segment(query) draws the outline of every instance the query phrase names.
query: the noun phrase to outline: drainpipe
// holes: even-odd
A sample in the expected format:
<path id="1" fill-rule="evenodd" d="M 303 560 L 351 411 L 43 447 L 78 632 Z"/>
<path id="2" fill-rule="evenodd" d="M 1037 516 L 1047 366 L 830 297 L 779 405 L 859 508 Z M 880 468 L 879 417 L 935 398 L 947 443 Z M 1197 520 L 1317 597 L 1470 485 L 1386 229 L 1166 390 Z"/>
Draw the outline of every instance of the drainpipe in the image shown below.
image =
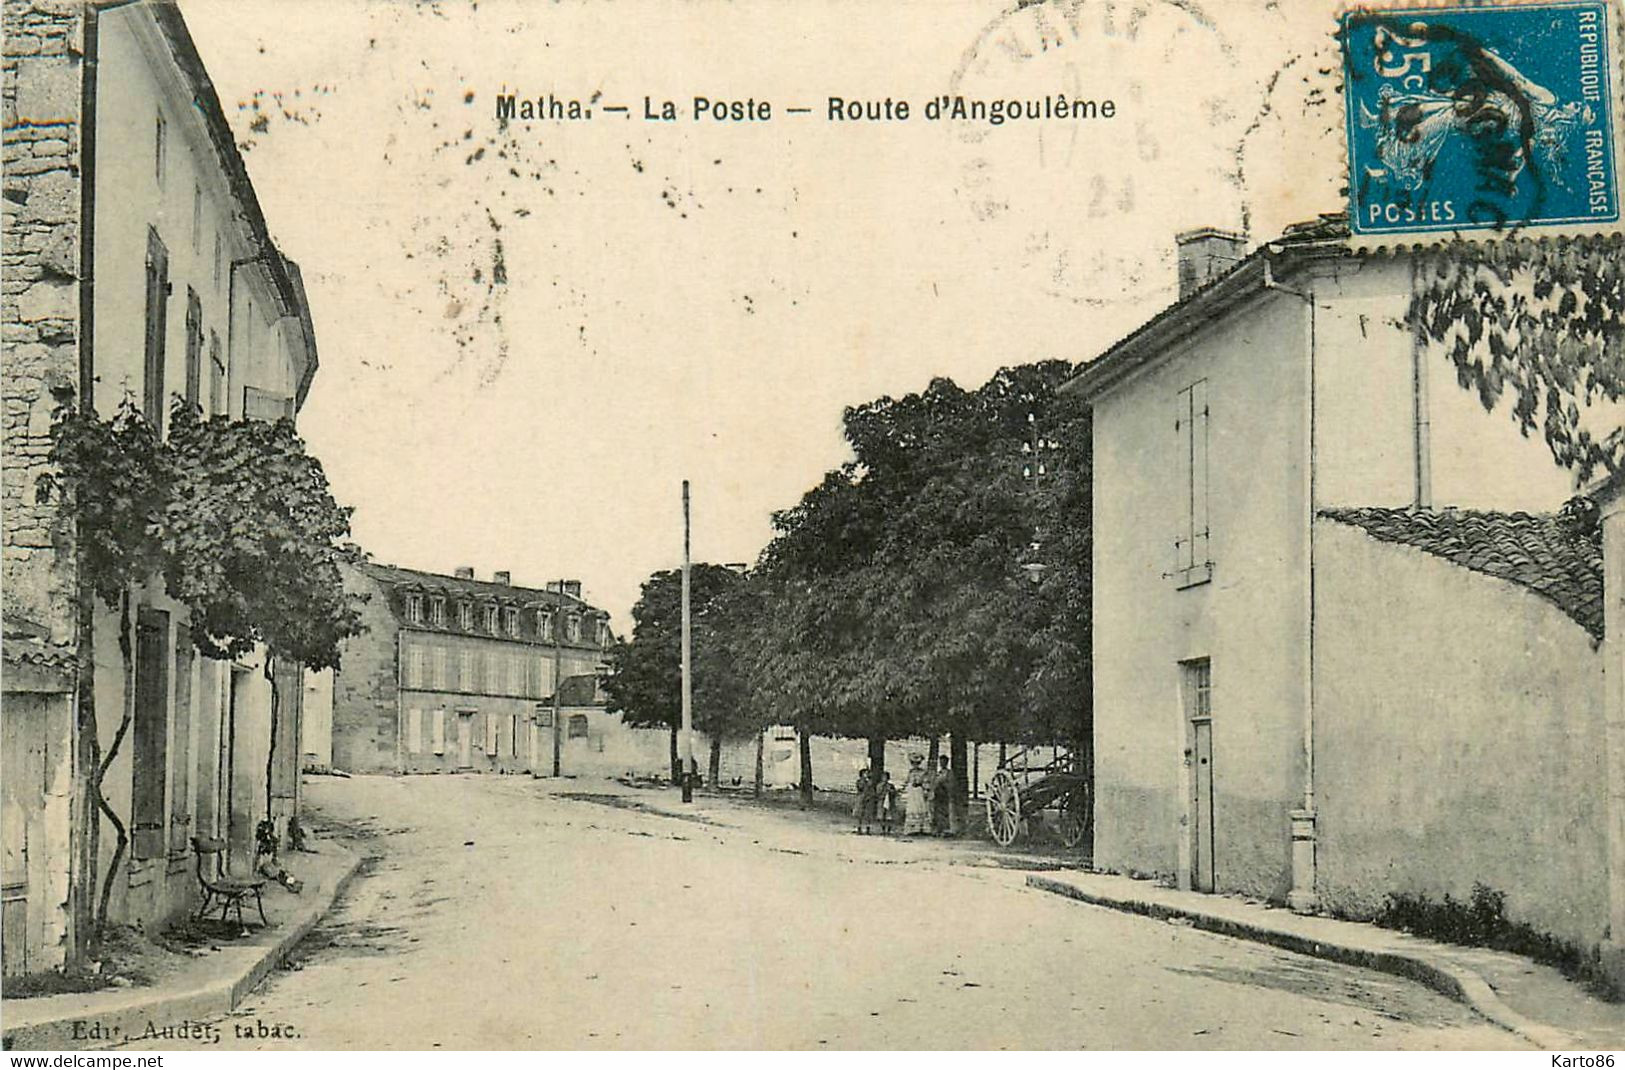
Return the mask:
<path id="1" fill-rule="evenodd" d="M 1314 564 L 1316 499 L 1315 490 L 1316 410 L 1315 384 L 1317 332 L 1317 305 L 1313 292 L 1304 293 L 1278 284 L 1273 278 L 1272 261 L 1267 255 L 1264 260 L 1264 287 L 1298 297 L 1305 302 L 1305 342 L 1307 354 L 1305 373 L 1305 424 L 1307 435 L 1307 456 L 1302 487 L 1306 508 L 1304 571 L 1304 640 L 1303 647 L 1302 744 L 1303 776 L 1301 808 L 1290 811 L 1292 850 L 1292 886 L 1287 898 L 1288 907 L 1298 913 L 1314 913 L 1318 906 L 1316 871 L 1317 823 L 1314 770 L 1314 662 L 1315 569 Z"/>

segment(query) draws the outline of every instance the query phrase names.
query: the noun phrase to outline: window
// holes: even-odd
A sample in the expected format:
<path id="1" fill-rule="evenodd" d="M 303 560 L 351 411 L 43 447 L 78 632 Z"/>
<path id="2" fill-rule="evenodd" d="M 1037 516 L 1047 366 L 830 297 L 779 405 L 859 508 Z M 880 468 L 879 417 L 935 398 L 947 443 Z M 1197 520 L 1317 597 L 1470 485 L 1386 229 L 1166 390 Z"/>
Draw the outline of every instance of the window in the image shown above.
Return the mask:
<path id="1" fill-rule="evenodd" d="M 601 648 L 607 650 L 611 644 L 611 635 L 607 620 L 600 619 L 597 623 L 597 627 L 598 643 Z"/>
<path id="2" fill-rule="evenodd" d="M 449 673 L 449 655 L 447 650 L 441 647 L 433 648 L 431 661 L 433 676 L 433 687 L 438 690 L 445 690 L 449 685 L 448 677 Z"/>
<path id="3" fill-rule="evenodd" d="M 458 690 L 472 692 L 479 690 L 475 677 L 475 662 L 474 651 L 470 649 L 464 649 L 459 652 Z"/>
<path id="4" fill-rule="evenodd" d="M 411 593 L 406 596 L 406 613 L 408 622 L 412 624 L 421 624 L 423 620 L 423 599 L 421 594 Z"/>
<path id="5" fill-rule="evenodd" d="M 445 718 L 446 712 L 443 706 L 435 709 L 433 713 L 432 736 L 432 750 L 435 755 L 443 755 L 445 750 Z"/>
<path id="6" fill-rule="evenodd" d="M 146 263 L 146 289 L 143 406 L 148 421 L 161 433 L 164 415 L 165 344 L 167 332 L 167 302 L 170 287 L 168 273 L 167 249 L 155 229 L 149 227 Z"/>
<path id="7" fill-rule="evenodd" d="M 403 677 L 403 687 L 418 689 L 425 686 L 427 673 L 427 652 L 422 646 L 412 645 L 406 648 L 404 652 Z"/>
<path id="8" fill-rule="evenodd" d="M 188 406 L 199 406 L 201 402 L 203 343 L 202 311 L 199 296 L 192 287 L 187 286 L 185 373 L 185 399 Z"/>
<path id="9" fill-rule="evenodd" d="M 444 627 L 446 623 L 446 598 L 439 596 L 432 596 L 429 603 L 429 615 L 430 623 L 436 627 Z"/>
<path id="10" fill-rule="evenodd" d="M 473 630 L 473 623 L 474 619 L 472 603 L 464 601 L 459 603 L 458 608 L 459 625 L 464 631 L 469 631 Z"/>
<path id="11" fill-rule="evenodd" d="M 1192 720 L 1210 720 L 1212 716 L 1211 677 L 1211 663 L 1209 659 L 1203 658 L 1181 663 L 1186 693 L 1185 698 L 1188 718 Z"/>
<path id="12" fill-rule="evenodd" d="M 194 184 L 194 195 L 192 207 L 192 221 L 191 240 L 194 253 L 201 253 L 202 247 L 203 192 L 200 184 Z"/>
<path id="13" fill-rule="evenodd" d="M 1179 525 L 1175 535 L 1175 575 L 1181 587 L 1210 581 L 1212 572 L 1209 515 L 1208 458 L 1209 423 L 1208 385 L 1206 380 L 1200 380 L 1178 393 L 1175 423 L 1179 470 L 1177 492 L 1181 498 L 1178 511 Z"/>
<path id="14" fill-rule="evenodd" d="M 566 634 L 567 641 L 574 643 L 580 641 L 582 632 L 580 615 L 572 614 L 567 617 Z"/>
<path id="15" fill-rule="evenodd" d="M 212 371 L 210 393 L 209 416 L 227 416 L 227 400 L 228 396 L 227 371 L 218 332 L 211 330 L 209 348 Z"/>
<path id="16" fill-rule="evenodd" d="M 504 623 L 507 634 L 517 638 L 520 634 L 520 613 L 518 609 L 513 607 L 509 607 L 504 610 Z"/>
<path id="17" fill-rule="evenodd" d="M 486 632 L 493 635 L 498 634 L 498 607 L 493 604 L 484 607 L 483 618 L 483 625 Z"/>
<path id="18" fill-rule="evenodd" d="M 485 750 L 488 757 L 495 757 L 498 753 L 499 727 L 497 715 L 493 714 L 487 714 L 484 721 L 485 731 Z"/>
<path id="19" fill-rule="evenodd" d="M 553 641 L 554 635 L 553 614 L 549 611 L 539 611 L 537 617 L 537 625 L 538 637 L 544 641 Z"/>
<path id="20" fill-rule="evenodd" d="M 161 189 L 164 184 L 167 161 L 166 157 L 167 151 L 167 125 L 161 113 L 156 116 L 154 141 L 155 155 L 155 181 Z"/>
<path id="21" fill-rule="evenodd" d="M 421 723 L 422 710 L 416 707 L 407 709 L 407 749 L 409 753 L 416 754 L 421 753 L 422 748 Z"/>
<path id="22" fill-rule="evenodd" d="M 571 715 L 567 723 L 567 735 L 569 739 L 588 738 L 589 734 L 588 717 L 583 714 Z"/>

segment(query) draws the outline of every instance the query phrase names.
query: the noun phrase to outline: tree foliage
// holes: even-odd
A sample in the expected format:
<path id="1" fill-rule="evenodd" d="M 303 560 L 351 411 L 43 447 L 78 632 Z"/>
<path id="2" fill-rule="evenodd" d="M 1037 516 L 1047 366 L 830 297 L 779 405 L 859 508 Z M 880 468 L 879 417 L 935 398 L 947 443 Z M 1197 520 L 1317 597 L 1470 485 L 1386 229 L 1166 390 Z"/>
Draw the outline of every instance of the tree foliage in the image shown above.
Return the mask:
<path id="1" fill-rule="evenodd" d="M 1625 468 L 1625 426 L 1587 426 L 1597 401 L 1618 403 L 1625 399 L 1625 240 L 1615 235 L 1553 240 L 1522 239 L 1493 242 L 1451 242 L 1426 255 L 1407 315 L 1408 325 L 1449 354 L 1461 387 L 1475 391 L 1486 410 L 1493 410 L 1503 395 L 1511 395 L 1511 415 L 1526 436 L 1539 429 L 1556 462 L 1587 482 L 1599 468 L 1615 474 Z"/>

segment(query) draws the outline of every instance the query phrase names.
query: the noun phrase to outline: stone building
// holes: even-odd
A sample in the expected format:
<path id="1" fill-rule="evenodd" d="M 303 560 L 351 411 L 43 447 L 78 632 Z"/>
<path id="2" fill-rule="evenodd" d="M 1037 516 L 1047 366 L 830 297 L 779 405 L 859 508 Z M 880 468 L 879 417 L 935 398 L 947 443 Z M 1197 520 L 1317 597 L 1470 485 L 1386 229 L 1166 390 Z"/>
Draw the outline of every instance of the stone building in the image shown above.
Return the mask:
<path id="1" fill-rule="evenodd" d="M 57 394 L 68 390 L 80 406 L 110 416 L 127 396 L 161 429 L 171 398 L 184 397 L 210 415 L 237 419 L 294 416 L 318 367 L 313 328 L 298 269 L 274 244 L 204 64 L 174 4 L 87 4 L 60 0 L 6 0 L 4 127 L 4 544 L 6 756 L 4 802 L 5 973 L 60 967 L 83 936 L 95 880 L 109 870 L 116 837 L 104 823 L 97 858 L 90 857 L 92 804 L 72 770 L 86 768 L 95 735 L 110 743 L 126 708 L 116 612 L 78 599 L 74 542 L 57 497 L 40 494 Z M 133 598 L 134 696 L 132 725 L 102 783 L 102 793 L 129 830 L 129 851 L 115 875 L 109 920 L 155 926 L 187 908 L 197 894 L 190 837 L 229 839 L 234 866 L 252 865 L 255 827 L 269 813 L 283 827 L 297 809 L 298 668 L 280 667 L 279 692 L 287 696 L 268 786 L 271 682 L 259 651 L 234 663 L 208 661 L 192 647 L 186 611 L 154 584 Z M 79 647 L 87 624 L 95 649 Z"/>
<path id="2" fill-rule="evenodd" d="M 566 581 L 541 589 L 516 586 L 508 572 L 497 571 L 489 581 L 475 579 L 472 567 L 448 575 L 370 564 L 347 570 L 346 587 L 367 598 L 363 612 L 367 633 L 347 642 L 329 688 L 317 687 L 317 693 L 331 693 L 331 711 L 311 709 L 310 728 L 330 721 L 331 743 L 307 735 L 303 750 L 318 755 L 327 748 L 333 767 L 353 772 L 552 771 L 554 681 L 596 677 L 612 638 L 607 614 L 582 600 L 579 581 Z"/>
<path id="3" fill-rule="evenodd" d="M 1609 862 L 1606 827 L 1600 550 L 1562 510 L 1577 488 L 1537 436 L 1523 437 L 1505 407 L 1486 414 L 1476 394 L 1458 388 L 1449 358 L 1402 326 L 1413 288 L 1407 256 L 1351 257 L 1338 219 L 1303 226 L 1249 254 L 1241 237 L 1210 230 L 1182 236 L 1180 299 L 1084 367 L 1071 385 L 1091 402 L 1094 451 L 1093 638 L 1098 865 L 1170 876 L 1186 888 L 1248 894 L 1308 909 L 1368 917 L 1390 892 L 1467 900 L 1478 882 L 1505 893 L 1508 915 L 1589 949 L 1607 936 L 1609 890 L 1625 880 Z"/>

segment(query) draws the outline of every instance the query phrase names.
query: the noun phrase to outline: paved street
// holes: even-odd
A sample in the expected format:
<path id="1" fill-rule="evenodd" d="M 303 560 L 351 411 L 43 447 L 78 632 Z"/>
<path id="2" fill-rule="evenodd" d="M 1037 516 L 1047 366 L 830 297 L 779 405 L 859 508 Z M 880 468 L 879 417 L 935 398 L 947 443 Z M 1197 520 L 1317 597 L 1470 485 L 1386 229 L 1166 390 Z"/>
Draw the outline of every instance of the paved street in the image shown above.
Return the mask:
<path id="1" fill-rule="evenodd" d="M 372 858 L 325 924 L 223 1027 L 224 1045 L 326 1048 L 916 1048 L 1507 1048 L 1518 1040 L 1429 990 L 1387 975 L 1339 966 L 1156 921 L 1083 905 L 1023 887 L 1021 872 L 970 863 L 976 854 L 938 844 L 857 837 L 818 817 L 702 801 L 687 820 L 640 809 L 653 795 L 580 780 L 554 786 L 527 777 L 313 778 L 308 789 L 317 827 L 352 836 Z M 293 1039 L 236 1040 L 234 1027 L 292 1026 Z"/>

